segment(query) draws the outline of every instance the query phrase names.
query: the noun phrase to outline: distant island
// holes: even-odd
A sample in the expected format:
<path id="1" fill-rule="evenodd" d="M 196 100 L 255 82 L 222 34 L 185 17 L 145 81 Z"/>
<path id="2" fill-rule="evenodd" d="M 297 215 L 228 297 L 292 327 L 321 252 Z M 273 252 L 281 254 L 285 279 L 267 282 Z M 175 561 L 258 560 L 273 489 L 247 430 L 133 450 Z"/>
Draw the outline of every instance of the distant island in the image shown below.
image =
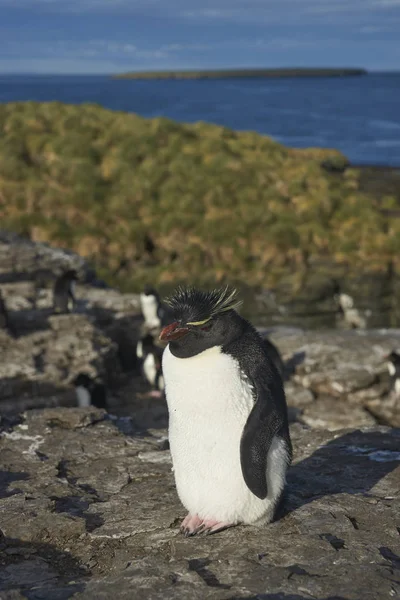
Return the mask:
<path id="1" fill-rule="evenodd" d="M 263 69 L 252 69 L 248 68 L 246 69 L 203 70 L 163 71 L 153 71 L 131 72 L 113 75 L 112 79 L 212 79 L 235 78 L 260 78 L 264 77 L 268 78 L 279 77 L 337 77 L 366 75 L 368 73 L 365 69 L 359 68 L 285 68 Z"/>

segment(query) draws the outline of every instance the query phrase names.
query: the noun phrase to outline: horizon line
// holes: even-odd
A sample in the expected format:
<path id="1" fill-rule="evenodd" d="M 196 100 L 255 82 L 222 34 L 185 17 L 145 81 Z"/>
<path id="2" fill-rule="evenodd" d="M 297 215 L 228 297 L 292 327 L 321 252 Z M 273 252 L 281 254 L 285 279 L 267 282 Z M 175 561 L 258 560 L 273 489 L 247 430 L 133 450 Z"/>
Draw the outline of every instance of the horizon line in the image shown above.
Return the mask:
<path id="1" fill-rule="evenodd" d="M 73 71 L 60 73 L 52 71 L 46 72 L 30 71 L 22 72 L 0 71 L 0 76 L 64 76 L 108 76 L 123 75 L 129 73 L 152 73 L 185 72 L 201 72 L 206 71 L 210 72 L 217 71 L 240 71 L 251 70 L 255 71 L 270 70 L 309 70 L 313 69 L 317 70 L 347 70 L 360 69 L 364 70 L 366 74 L 383 73 L 392 74 L 400 73 L 400 68 L 390 69 L 381 68 L 379 69 L 368 69 L 364 67 L 234 67 L 222 68 L 207 68 L 161 69 L 152 69 L 129 71 L 116 71 L 92 72 L 77 72 Z"/>

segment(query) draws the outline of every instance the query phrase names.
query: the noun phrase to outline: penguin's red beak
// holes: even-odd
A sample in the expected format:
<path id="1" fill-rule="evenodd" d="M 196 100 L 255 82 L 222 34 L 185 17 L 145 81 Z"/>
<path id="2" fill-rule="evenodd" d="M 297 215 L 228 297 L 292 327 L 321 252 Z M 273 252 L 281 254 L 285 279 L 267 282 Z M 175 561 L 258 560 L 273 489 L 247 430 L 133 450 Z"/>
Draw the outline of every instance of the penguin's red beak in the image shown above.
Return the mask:
<path id="1" fill-rule="evenodd" d="M 164 327 L 160 334 L 159 339 L 163 341 L 169 341 L 176 340 L 184 336 L 189 332 L 189 328 L 185 327 L 181 327 L 178 322 L 175 322 L 165 327 Z"/>

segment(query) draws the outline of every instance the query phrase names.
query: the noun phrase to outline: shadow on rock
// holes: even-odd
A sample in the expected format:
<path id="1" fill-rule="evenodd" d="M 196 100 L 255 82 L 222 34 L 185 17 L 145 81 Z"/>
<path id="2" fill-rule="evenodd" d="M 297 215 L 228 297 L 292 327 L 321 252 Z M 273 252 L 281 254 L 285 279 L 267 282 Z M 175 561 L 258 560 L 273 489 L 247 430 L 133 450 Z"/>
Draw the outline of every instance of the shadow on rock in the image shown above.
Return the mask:
<path id="1" fill-rule="evenodd" d="M 302 351 L 294 353 L 289 359 L 285 361 L 285 370 L 284 375 L 285 373 L 284 381 L 287 381 L 295 372 L 297 367 L 305 361 L 306 356 L 306 352 Z"/>
<path id="2" fill-rule="evenodd" d="M 195 571 L 199 576 L 205 583 L 208 587 L 222 589 L 229 589 L 232 587 L 229 585 L 220 583 L 218 579 L 207 567 L 210 565 L 211 561 L 208 557 L 204 558 L 192 559 L 188 561 L 189 565 L 189 571 Z"/>
<path id="3" fill-rule="evenodd" d="M 76 582 L 77 579 L 91 574 L 69 553 L 61 551 L 49 544 L 26 542 L 16 539 L 0 536 L 0 553 L 1 557 L 0 572 L 0 592 L 5 592 L 13 590 L 20 590 L 21 596 L 33 600 L 67 600 L 72 597 L 78 592 L 84 592 L 85 584 Z"/>
<path id="4" fill-rule="evenodd" d="M 386 431 L 375 430 L 367 431 L 356 430 L 336 438 L 320 448 L 309 457 L 294 465 L 288 472 L 288 487 L 286 505 L 282 512 L 286 514 L 318 498 L 342 493 L 368 495 L 371 489 L 381 480 L 399 466 L 400 456 L 400 428 Z"/>
<path id="5" fill-rule="evenodd" d="M 227 600 L 305 600 L 311 596 L 302 596 L 295 594 L 291 594 L 279 593 L 277 594 L 260 594 L 253 596 L 233 596 L 228 598 Z M 340 596 L 329 596 L 331 597 L 320 598 L 317 600 L 348 600 L 347 598 Z"/>
<path id="6" fill-rule="evenodd" d="M 12 322 L 16 332 L 16 339 L 39 331 L 46 331 L 50 329 L 49 317 L 53 314 L 52 309 L 46 309 L 27 309 L 13 310 L 9 311 L 11 323 Z"/>
<path id="7" fill-rule="evenodd" d="M 22 492 L 16 488 L 10 491 L 8 490 L 8 486 L 16 481 L 21 481 L 29 479 L 29 474 L 24 472 L 12 472 L 0 470 L 0 499 L 9 497 Z"/>
<path id="8" fill-rule="evenodd" d="M 51 497 L 55 505 L 55 512 L 60 513 L 66 513 L 74 517 L 82 517 L 85 521 L 86 531 L 91 532 L 98 528 L 104 524 L 104 519 L 99 515 L 95 514 L 91 514 L 87 511 L 92 503 L 78 496 L 65 496 L 63 497 Z"/>
<path id="9" fill-rule="evenodd" d="M 43 381 L 33 380 L 19 376 L 7 378 L 0 378 L 0 404 L 1 414 L 7 416 L 14 415 L 33 408 L 49 408 L 61 406 L 72 407 L 76 405 L 75 391 L 64 386 L 58 385 L 48 381 Z M 41 370 L 39 363 L 40 357 L 39 355 L 34 362 L 39 373 Z"/>

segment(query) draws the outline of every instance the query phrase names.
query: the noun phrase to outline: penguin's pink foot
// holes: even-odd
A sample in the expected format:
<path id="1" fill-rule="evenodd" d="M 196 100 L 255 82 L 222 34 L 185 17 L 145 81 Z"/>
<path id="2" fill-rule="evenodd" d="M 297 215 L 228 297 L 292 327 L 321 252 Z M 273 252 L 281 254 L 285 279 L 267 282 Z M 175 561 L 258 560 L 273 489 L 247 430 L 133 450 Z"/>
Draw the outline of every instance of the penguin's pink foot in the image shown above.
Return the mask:
<path id="1" fill-rule="evenodd" d="M 153 390 L 149 392 L 149 397 L 158 398 L 162 398 L 163 394 L 163 392 L 158 390 Z"/>
<path id="2" fill-rule="evenodd" d="M 209 535 L 221 531 L 234 526 L 234 524 L 226 522 L 221 522 L 211 519 L 206 519 L 202 521 L 201 526 L 197 531 L 196 534 Z"/>
<path id="3" fill-rule="evenodd" d="M 202 525 L 202 520 L 197 515 L 192 515 L 189 513 L 182 522 L 180 527 L 180 531 L 187 537 L 191 536 L 196 534 L 199 529 Z"/>

